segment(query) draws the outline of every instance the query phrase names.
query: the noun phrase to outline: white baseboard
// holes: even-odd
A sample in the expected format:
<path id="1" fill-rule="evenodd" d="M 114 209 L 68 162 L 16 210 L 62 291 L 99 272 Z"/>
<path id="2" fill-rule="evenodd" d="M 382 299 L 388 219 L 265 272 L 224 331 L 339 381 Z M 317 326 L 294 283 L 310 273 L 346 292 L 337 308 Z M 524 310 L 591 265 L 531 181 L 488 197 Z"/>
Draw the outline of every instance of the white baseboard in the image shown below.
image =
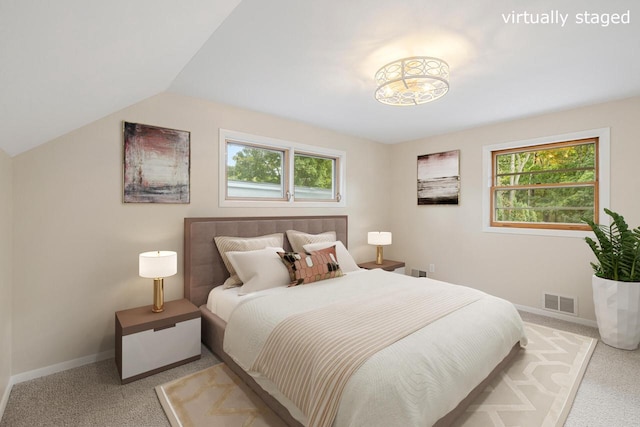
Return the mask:
<path id="1" fill-rule="evenodd" d="M 596 321 L 573 316 L 567 315 L 561 313 L 557 313 L 537 308 L 514 304 L 515 307 L 519 310 L 547 317 L 549 317 L 574 323 L 595 328 L 597 328 L 597 323 Z"/>
<path id="2" fill-rule="evenodd" d="M 0 420 L 1 420 L 8 402 L 9 398 L 13 385 L 11 378 L 10 378 L 0 401 Z"/>
<path id="3" fill-rule="evenodd" d="M 16 384 L 33 379 L 49 375 L 88 364 L 112 358 L 116 355 L 114 350 L 109 350 L 107 351 L 83 357 L 37 369 L 14 375 L 11 378 L 12 384 Z"/>
<path id="4" fill-rule="evenodd" d="M 44 367 L 14 375 L 10 377 L 9 381 L 0 401 L 0 420 L 2 417 L 7 405 L 12 388 L 16 384 L 52 374 L 92 363 L 108 359 L 113 358 L 115 354 L 115 350 L 110 350 L 103 352 Z"/>

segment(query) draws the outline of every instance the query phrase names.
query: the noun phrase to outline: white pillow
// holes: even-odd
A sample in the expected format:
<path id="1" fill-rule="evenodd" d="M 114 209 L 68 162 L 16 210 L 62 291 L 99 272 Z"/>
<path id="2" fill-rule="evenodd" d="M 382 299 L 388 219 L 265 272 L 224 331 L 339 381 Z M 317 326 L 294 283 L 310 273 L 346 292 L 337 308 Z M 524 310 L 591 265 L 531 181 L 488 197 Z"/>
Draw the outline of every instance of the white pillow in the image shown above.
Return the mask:
<path id="1" fill-rule="evenodd" d="M 360 269 L 355 261 L 344 245 L 341 241 L 337 241 L 333 242 L 325 242 L 313 243 L 305 244 L 303 247 L 306 252 L 310 252 L 319 250 L 323 249 L 336 245 L 336 252 L 337 260 L 341 270 L 345 273 L 356 271 L 360 270 Z"/>
<path id="2" fill-rule="evenodd" d="M 228 259 L 227 253 L 233 251 L 246 251 L 262 249 L 269 247 L 283 247 L 283 233 L 274 233 L 276 234 L 254 237 L 240 237 L 218 236 L 214 238 L 214 240 L 222 259 L 230 275 L 223 285 L 225 288 L 243 285 Z"/>
<path id="3" fill-rule="evenodd" d="M 335 231 L 330 231 L 322 233 L 316 234 L 311 234 L 295 230 L 287 230 L 286 233 L 290 244 L 294 252 L 303 253 L 304 251 L 303 245 L 307 244 L 323 242 L 335 242 L 337 239 Z"/>
<path id="4" fill-rule="evenodd" d="M 244 251 L 235 251 L 227 252 L 227 256 L 235 271 L 243 284 L 239 290 L 237 295 L 244 295 L 250 293 L 275 287 L 288 285 L 290 281 L 289 272 L 277 253 L 285 251 L 278 247 L 268 247 L 260 250 Z"/>

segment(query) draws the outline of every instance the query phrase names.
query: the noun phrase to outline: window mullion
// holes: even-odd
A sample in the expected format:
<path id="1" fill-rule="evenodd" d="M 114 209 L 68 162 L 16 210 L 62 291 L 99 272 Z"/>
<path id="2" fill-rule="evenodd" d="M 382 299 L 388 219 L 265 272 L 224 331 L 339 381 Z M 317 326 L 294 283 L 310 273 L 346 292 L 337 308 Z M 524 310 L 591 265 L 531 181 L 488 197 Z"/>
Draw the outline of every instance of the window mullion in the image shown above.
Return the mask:
<path id="1" fill-rule="evenodd" d="M 533 189 L 558 188 L 564 188 L 585 187 L 596 186 L 596 181 L 584 181 L 586 182 L 564 183 L 552 183 L 540 184 L 522 185 L 492 186 L 492 189 L 499 190 L 522 190 Z"/>
<path id="2" fill-rule="evenodd" d="M 285 151 L 285 164 L 282 170 L 286 171 L 284 178 L 286 193 L 291 196 L 286 198 L 289 203 L 293 203 L 295 199 L 294 184 L 294 164 L 293 166 L 295 155 L 295 149 L 292 147 L 288 147 Z"/>

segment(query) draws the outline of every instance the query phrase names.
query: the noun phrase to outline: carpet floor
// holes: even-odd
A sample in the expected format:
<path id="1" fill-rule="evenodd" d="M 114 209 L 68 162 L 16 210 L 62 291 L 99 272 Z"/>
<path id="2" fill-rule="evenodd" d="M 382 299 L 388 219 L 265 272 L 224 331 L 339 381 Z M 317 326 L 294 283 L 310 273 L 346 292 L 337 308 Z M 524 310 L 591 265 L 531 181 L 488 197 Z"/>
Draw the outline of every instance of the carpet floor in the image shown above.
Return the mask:
<path id="1" fill-rule="evenodd" d="M 14 385 L 0 423 L 0 427 L 55 427 L 62 426 L 85 427 L 95 426 L 116 427 L 170 427 L 169 423 L 159 403 L 154 388 L 160 384 L 206 368 L 221 362 L 203 345 L 201 359 L 121 386 L 114 359 L 105 360 Z"/>
<path id="2" fill-rule="evenodd" d="M 125 385 L 120 385 L 117 370 L 113 359 L 103 361 L 17 384 L 13 388 L 3 416 L 0 422 L 0 427 L 69 426 L 159 426 L 170 426 L 156 395 L 155 387 L 207 368 L 218 362 L 216 357 L 203 347 L 202 359 Z M 623 352 L 598 342 L 564 427 L 631 427 L 640 425 L 640 350 Z M 591 337 L 598 338 L 597 329 L 532 314 L 521 311 L 522 318 L 526 321 Z"/>

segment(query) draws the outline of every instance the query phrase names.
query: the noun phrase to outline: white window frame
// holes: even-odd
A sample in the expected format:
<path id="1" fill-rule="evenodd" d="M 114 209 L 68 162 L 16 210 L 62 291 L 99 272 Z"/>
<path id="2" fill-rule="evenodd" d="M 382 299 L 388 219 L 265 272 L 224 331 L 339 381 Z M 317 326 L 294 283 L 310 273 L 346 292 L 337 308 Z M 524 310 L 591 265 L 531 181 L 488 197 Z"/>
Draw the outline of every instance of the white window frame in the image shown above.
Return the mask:
<path id="1" fill-rule="evenodd" d="M 347 203 L 346 186 L 346 152 L 344 151 L 309 145 L 256 135 L 249 134 L 221 128 L 219 132 L 219 207 L 313 207 L 336 208 L 346 207 Z M 284 188 L 285 193 L 288 192 L 293 195 L 289 200 L 227 199 L 226 153 L 227 141 L 237 142 L 241 144 L 256 145 L 270 149 L 287 152 L 290 159 L 287 172 L 289 179 L 284 179 L 288 186 Z M 339 196 L 339 201 L 327 200 L 295 200 L 293 172 L 294 174 L 294 157 L 296 153 L 336 159 L 336 167 L 334 181 L 337 180 L 335 191 Z"/>
<path id="2" fill-rule="evenodd" d="M 528 147 L 553 143 L 593 138 L 599 138 L 598 147 L 598 194 L 599 222 L 607 225 L 608 217 L 603 210 L 610 207 L 610 127 L 564 134 L 483 146 L 483 178 L 482 221 L 483 231 L 497 233 L 569 237 L 583 238 L 592 234 L 588 230 L 567 230 L 532 228 L 506 227 L 499 227 L 491 226 L 491 189 L 494 176 L 492 156 L 493 151 L 524 147 Z"/>

